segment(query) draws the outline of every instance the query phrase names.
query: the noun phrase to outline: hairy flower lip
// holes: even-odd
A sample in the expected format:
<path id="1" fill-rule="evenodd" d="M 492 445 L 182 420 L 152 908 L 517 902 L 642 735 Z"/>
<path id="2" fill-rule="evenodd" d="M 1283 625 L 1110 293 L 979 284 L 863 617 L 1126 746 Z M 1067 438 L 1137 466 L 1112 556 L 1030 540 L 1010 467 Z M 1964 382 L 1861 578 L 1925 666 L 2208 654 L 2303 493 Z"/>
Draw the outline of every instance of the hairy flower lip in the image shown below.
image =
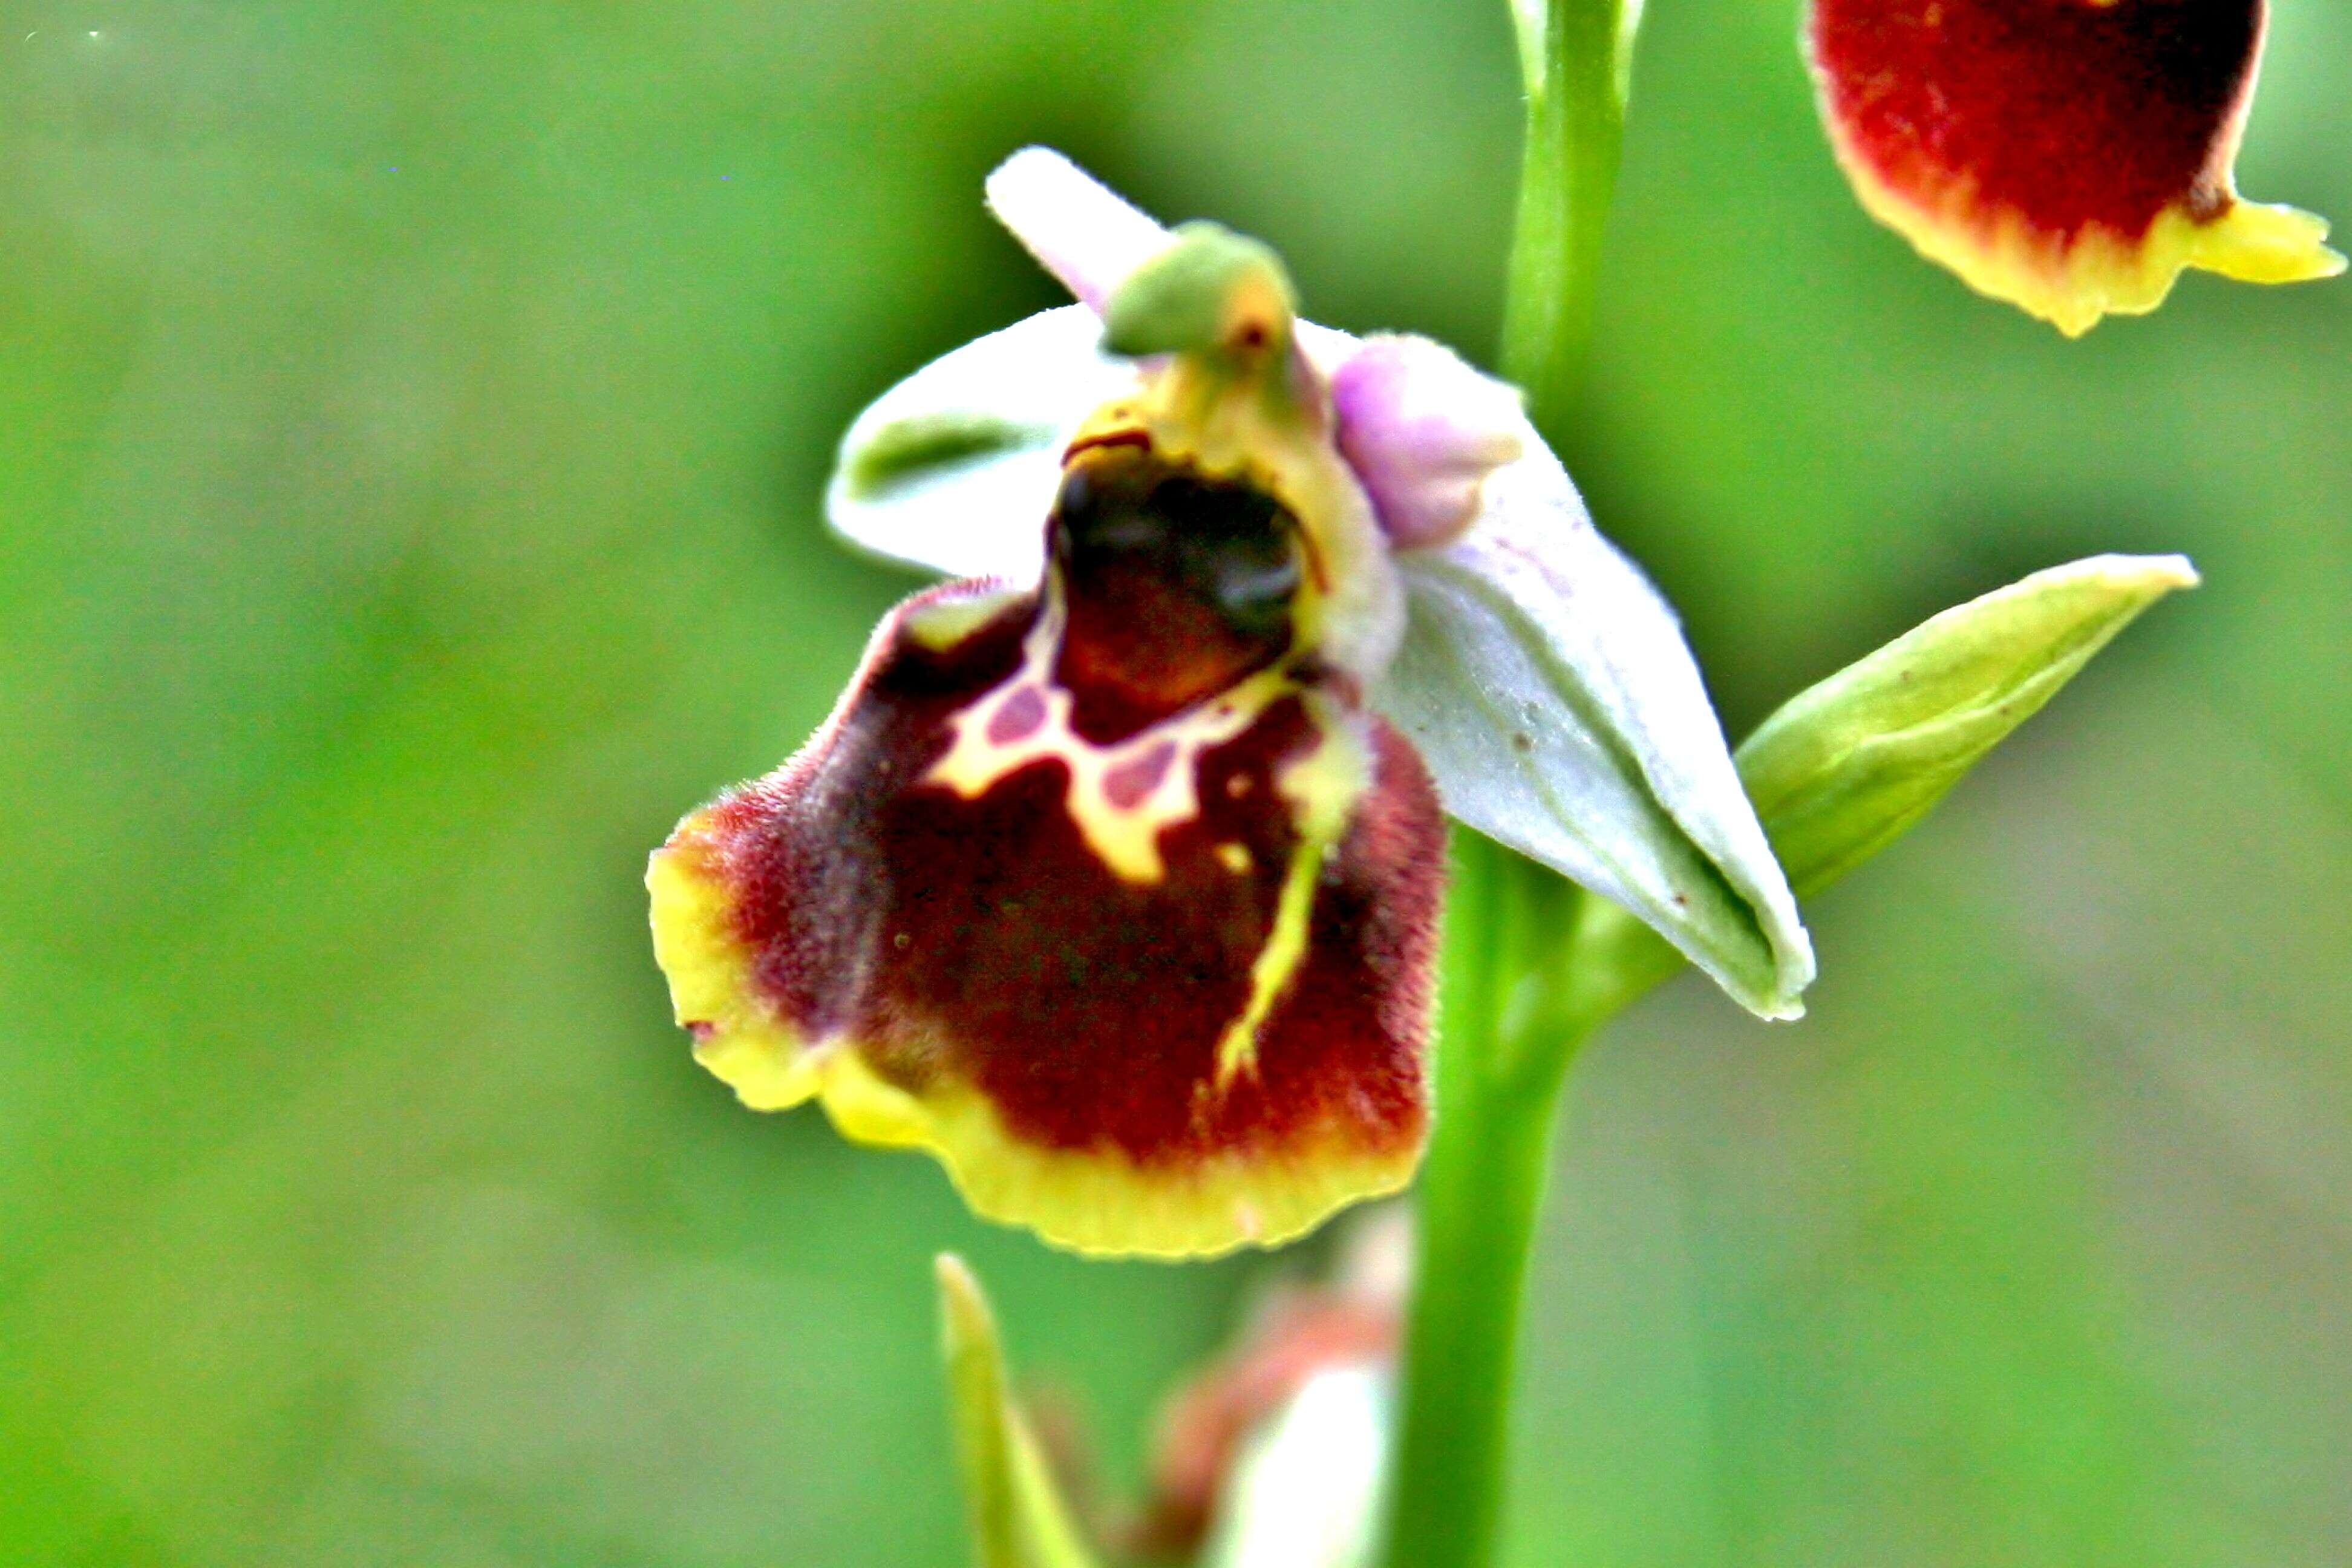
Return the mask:
<path id="1" fill-rule="evenodd" d="M 1417 758 L 1393 731 L 1360 709 L 1345 677 L 1303 657 L 1218 696 L 1106 745 L 1038 731 L 1049 710 L 996 732 L 997 699 L 1051 678 L 1047 586 L 1005 589 L 967 580 L 916 595 L 885 621 L 832 719 L 782 769 L 689 816 L 649 865 L 656 953 L 699 1061 L 756 1110 L 819 1101 L 845 1137 L 933 1152 L 974 1210 L 1083 1253 L 1182 1258 L 1288 1241 L 1345 1205 L 1402 1186 L 1416 1168 L 1427 1119 L 1423 1061 L 1443 862 L 1442 817 Z M 1127 760 L 1149 758 L 1151 773 L 1122 794 Z"/>

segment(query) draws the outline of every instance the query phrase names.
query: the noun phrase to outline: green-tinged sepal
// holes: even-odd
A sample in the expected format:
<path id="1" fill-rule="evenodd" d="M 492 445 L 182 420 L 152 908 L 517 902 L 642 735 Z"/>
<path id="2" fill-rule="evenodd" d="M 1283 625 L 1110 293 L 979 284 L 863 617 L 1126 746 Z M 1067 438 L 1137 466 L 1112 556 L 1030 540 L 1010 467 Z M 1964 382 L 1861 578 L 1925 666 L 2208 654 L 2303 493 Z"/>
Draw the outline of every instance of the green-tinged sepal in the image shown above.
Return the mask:
<path id="1" fill-rule="evenodd" d="M 912 483 L 941 470 L 999 458 L 1052 441 L 1058 433 L 1053 426 L 1022 422 L 982 410 L 949 410 L 881 426 L 857 446 L 844 448 L 838 470 L 845 499 L 865 503 L 888 494 L 893 487 Z"/>
<path id="2" fill-rule="evenodd" d="M 941 1306 L 942 1349 L 948 1376 L 951 1418 L 979 1568 L 1091 1568 L 1093 1562 L 1056 1489 L 1041 1450 L 1008 1392 L 1004 1357 L 992 1310 L 975 1278 L 960 1258 L 943 1253 L 935 1262 Z"/>
<path id="3" fill-rule="evenodd" d="M 1631 910 L 1759 1016 L 1795 1018 L 1815 966 L 1796 902 L 1743 788 L 1702 679 L 1670 607 L 1647 579 L 1596 531 L 1555 454 L 1531 444 L 1526 456 L 1486 479 L 1485 516 L 1456 541 L 1400 559 L 1409 607 L 1406 637 L 1375 699 L 1429 759 L 1449 812 L 1482 835 Z"/>
<path id="4" fill-rule="evenodd" d="M 2100 648 L 2157 599 L 2199 581 L 2186 558 L 2104 555 L 2046 570 L 1941 614 L 1797 697 L 1775 712 L 1735 753 L 1742 779 L 1793 886 L 1801 896 L 1821 888 L 1877 852 L 1922 817 L 1993 747 L 2065 685 Z"/>
<path id="5" fill-rule="evenodd" d="M 1922 818 L 1991 749 L 2055 695 L 2107 642 L 2158 599 L 2200 580 L 2186 557 L 2107 554 L 2046 570 L 1944 612 L 1802 693 L 1773 713 L 1735 752 L 1739 774 L 1790 883 L 1801 896 L 1817 891 L 1874 855 Z M 1578 1026 L 1590 1026 L 1678 968 L 1677 955 L 1615 904 L 1592 899 L 1581 911 L 1570 961 L 1573 994 L 1563 1003 Z"/>

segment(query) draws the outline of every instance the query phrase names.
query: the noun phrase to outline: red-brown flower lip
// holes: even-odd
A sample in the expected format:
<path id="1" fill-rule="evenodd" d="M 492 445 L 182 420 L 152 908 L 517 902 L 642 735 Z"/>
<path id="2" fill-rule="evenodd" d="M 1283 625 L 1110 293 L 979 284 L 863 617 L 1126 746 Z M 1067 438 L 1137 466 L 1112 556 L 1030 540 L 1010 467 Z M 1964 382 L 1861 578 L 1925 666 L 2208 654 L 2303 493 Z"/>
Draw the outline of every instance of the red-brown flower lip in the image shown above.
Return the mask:
<path id="1" fill-rule="evenodd" d="M 2326 225 L 2297 212 L 2241 202 L 2231 176 L 2267 26 L 2263 0 L 1811 0 L 1806 38 L 1831 138 L 1866 207 L 1975 287 L 2078 333 L 2107 312 L 2142 312 L 2160 302 L 2183 268 L 2199 267 L 2252 280 L 2282 281 L 2328 275 L 2343 263 L 2321 244 Z"/>

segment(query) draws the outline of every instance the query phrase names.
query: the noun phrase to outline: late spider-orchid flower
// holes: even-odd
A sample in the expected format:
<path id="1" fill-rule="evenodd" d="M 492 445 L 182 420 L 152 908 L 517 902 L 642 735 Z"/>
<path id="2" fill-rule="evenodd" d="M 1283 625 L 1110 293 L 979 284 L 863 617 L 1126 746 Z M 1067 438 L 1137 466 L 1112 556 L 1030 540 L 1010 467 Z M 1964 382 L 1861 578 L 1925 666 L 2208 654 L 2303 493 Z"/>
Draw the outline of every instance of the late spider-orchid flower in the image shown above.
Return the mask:
<path id="1" fill-rule="evenodd" d="M 2107 314 L 2153 310 L 2189 267 L 2258 282 L 2294 282 L 2341 273 L 2345 258 L 2324 245 L 2328 225 L 2307 212 L 2240 200 L 2232 171 L 2255 79 L 2267 20 L 2265 0 L 1811 0 L 1806 37 L 1832 141 L 1865 207 L 1982 293 L 2014 303 L 2075 336 Z"/>
<path id="2" fill-rule="evenodd" d="M 1505 388 L 1426 340 L 1353 337 L 1297 320 L 1287 276 L 1266 247 L 1206 224 L 1165 230 L 1051 152 L 1028 149 L 988 182 L 994 212 L 1082 303 L 1042 313 L 948 354 L 887 393 L 852 425 L 828 498 L 829 520 L 855 545 L 965 579 L 915 595 L 885 618 L 833 717 L 785 767 L 688 816 L 650 866 L 656 951 L 699 1060 L 760 1109 L 820 1100 L 849 1137 L 936 1152 L 976 1210 L 1083 1250 L 1183 1257 L 1294 1237 L 1346 1203 L 1403 1184 L 1420 1153 L 1445 812 L 1624 904 L 1759 1014 L 1792 1016 L 1813 969 L 1810 945 L 1670 611 L 1640 574 L 1594 531 L 1567 476 Z"/>

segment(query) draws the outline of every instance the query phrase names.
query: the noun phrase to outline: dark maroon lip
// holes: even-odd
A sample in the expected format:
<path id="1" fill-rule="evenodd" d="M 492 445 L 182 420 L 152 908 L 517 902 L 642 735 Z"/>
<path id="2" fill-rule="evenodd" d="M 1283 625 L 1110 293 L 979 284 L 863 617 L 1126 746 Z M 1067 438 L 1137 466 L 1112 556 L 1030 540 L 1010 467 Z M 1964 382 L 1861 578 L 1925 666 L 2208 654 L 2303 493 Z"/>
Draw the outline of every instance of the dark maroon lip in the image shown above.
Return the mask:
<path id="1" fill-rule="evenodd" d="M 918 1098 L 959 1085 L 980 1092 L 1013 1138 L 1035 1149 L 1106 1153 L 1139 1171 L 1180 1171 L 1211 1156 L 1316 1160 L 1339 1152 L 1381 1158 L 1417 1147 L 1426 1127 L 1423 1063 L 1445 834 L 1427 773 L 1402 736 L 1330 686 L 1319 709 L 1297 693 L 1273 703 L 1241 732 L 1192 759 L 1200 814 L 1160 830 L 1164 873 L 1149 885 L 1122 881 L 1091 850 L 1065 805 L 1066 764 L 1051 757 L 1015 770 L 973 798 L 922 783 L 956 716 L 1013 673 L 1036 608 L 1034 594 L 943 649 L 886 633 L 834 722 L 783 770 L 724 799 L 700 816 L 748 962 L 748 984 L 803 1038 L 850 1038 L 878 1077 Z M 1277 778 L 1292 761 L 1329 743 L 1368 745 L 1374 766 L 1321 873 L 1299 964 L 1259 1030 L 1252 1071 L 1228 1082 L 1218 1071 L 1223 1036 L 1249 1002 L 1255 962 L 1268 939 L 1301 827 Z M 1128 790 L 1146 789 L 1177 757 L 1145 756 Z"/>

